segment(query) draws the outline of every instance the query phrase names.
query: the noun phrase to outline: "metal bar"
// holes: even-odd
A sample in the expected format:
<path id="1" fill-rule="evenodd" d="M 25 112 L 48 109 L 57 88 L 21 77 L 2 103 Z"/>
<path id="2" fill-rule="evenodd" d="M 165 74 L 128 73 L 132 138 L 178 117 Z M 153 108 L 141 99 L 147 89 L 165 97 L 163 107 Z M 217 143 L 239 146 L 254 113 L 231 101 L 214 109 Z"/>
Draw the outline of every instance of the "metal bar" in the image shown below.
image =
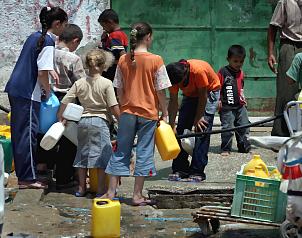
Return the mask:
<path id="1" fill-rule="evenodd" d="M 206 210 L 211 209 L 216 209 L 219 210 L 217 209 L 222 210 L 231 210 L 231 207 L 227 207 L 215 206 L 205 206 L 201 208 L 201 210 L 206 209 Z"/>
<path id="2" fill-rule="evenodd" d="M 155 30 L 181 30 L 210 30 L 213 28 L 214 30 L 227 31 L 257 31 L 262 30 L 267 31 L 267 27 L 237 27 L 219 26 L 214 26 L 212 27 L 211 25 L 207 26 L 192 26 L 184 25 L 180 26 L 176 25 L 154 25 L 151 27 Z M 123 26 L 120 28 L 126 29 L 130 29 L 130 27 L 128 26 Z"/>
<path id="3" fill-rule="evenodd" d="M 229 214 L 216 212 L 206 211 L 201 211 L 196 214 L 198 215 L 202 215 L 204 216 L 209 215 L 213 216 L 211 215 L 225 217 L 229 217 Z"/>
<path id="4" fill-rule="evenodd" d="M 224 221 L 226 221 L 238 223 L 244 223 L 249 224 L 262 225 L 275 227 L 279 227 L 281 225 L 277 223 L 263 222 L 265 221 L 248 220 L 241 219 L 230 217 L 223 217 L 212 215 L 207 215 L 197 214 L 198 217 L 194 219 L 194 222 L 198 223 L 198 219 L 200 219 L 204 220 L 204 218 L 208 219 L 211 218 L 215 218 Z"/>

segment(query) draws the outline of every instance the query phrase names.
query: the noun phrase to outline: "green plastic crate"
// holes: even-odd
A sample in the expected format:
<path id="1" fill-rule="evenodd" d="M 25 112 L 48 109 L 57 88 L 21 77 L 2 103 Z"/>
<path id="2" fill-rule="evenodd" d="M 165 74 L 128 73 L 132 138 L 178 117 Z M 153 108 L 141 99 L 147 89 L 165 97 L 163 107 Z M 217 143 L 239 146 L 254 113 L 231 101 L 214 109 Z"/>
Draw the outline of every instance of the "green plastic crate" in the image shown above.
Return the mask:
<path id="1" fill-rule="evenodd" d="M 13 159 L 12 150 L 11 139 L 6 139 L 5 137 L 1 136 L 0 137 L 0 142 L 2 145 L 3 150 L 4 154 L 4 162 L 5 172 L 7 173 L 11 173 L 12 171 L 12 163 Z"/>
<path id="2" fill-rule="evenodd" d="M 247 176 L 237 173 L 236 180 L 236 184 L 232 206 L 231 211 L 231 215 L 237 217 L 252 219 L 260 221 L 275 222 L 280 222 L 284 221 L 285 217 L 287 198 L 286 194 L 281 192 L 279 189 L 280 185 L 280 181 L 272 179 L 259 178 L 255 177 Z M 270 167 L 267 169 L 271 170 L 276 167 Z"/>

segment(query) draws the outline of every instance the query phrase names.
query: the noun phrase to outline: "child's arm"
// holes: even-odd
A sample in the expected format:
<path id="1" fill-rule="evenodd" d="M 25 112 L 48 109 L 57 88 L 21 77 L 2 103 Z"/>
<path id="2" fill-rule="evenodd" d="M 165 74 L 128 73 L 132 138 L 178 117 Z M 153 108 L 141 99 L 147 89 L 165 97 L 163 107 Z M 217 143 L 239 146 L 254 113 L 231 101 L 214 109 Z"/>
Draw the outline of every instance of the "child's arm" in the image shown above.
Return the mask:
<path id="1" fill-rule="evenodd" d="M 116 98 L 113 86 L 111 82 L 110 81 L 111 85 L 106 88 L 106 101 L 107 105 L 110 109 L 111 113 L 114 115 L 117 120 L 119 120 L 120 112 L 119 106 Z"/>
<path id="2" fill-rule="evenodd" d="M 57 115 L 58 121 L 62 122 L 64 120 L 63 115 L 62 115 L 65 110 L 67 106 L 67 104 L 65 104 L 61 103 L 60 106 L 59 111 L 58 109 Z"/>
<path id="3" fill-rule="evenodd" d="M 41 88 L 45 90 L 45 95 L 48 100 L 49 97 L 51 88 L 50 87 L 48 75 L 49 71 L 47 70 L 40 70 L 42 71 L 38 71 L 38 80 L 41 86 Z"/>
<path id="4" fill-rule="evenodd" d="M 220 86 L 221 90 L 223 86 L 224 80 L 224 78 L 221 72 L 221 70 L 219 70 L 217 74 L 220 82 Z M 220 92 L 220 96 L 218 104 L 218 112 L 220 112 L 222 108 L 222 103 L 221 99 L 222 95 L 222 90 Z"/>
<path id="5" fill-rule="evenodd" d="M 177 92 L 176 94 L 170 92 L 170 97 L 168 107 L 169 123 L 174 130 L 175 128 L 175 123 L 178 110 L 178 96 Z"/>
<path id="6" fill-rule="evenodd" d="M 77 87 L 76 83 L 74 83 L 70 90 L 67 93 L 62 100 L 61 103 L 60 107 L 57 113 L 57 117 L 59 121 L 63 121 L 64 119 L 62 115 L 64 111 L 66 108 L 67 104 L 74 101 L 74 100 L 77 96 Z"/>
<path id="7" fill-rule="evenodd" d="M 45 90 L 46 98 L 49 98 L 50 93 L 51 89 L 49 81 L 49 75 L 54 76 L 54 46 L 49 45 L 45 45 L 47 46 L 44 46 L 41 52 L 39 53 L 37 61 L 38 72 L 38 76 L 37 79 L 39 82 L 42 88 Z"/>
<path id="8" fill-rule="evenodd" d="M 199 131 L 203 131 L 207 126 L 207 122 L 205 122 L 204 118 L 203 120 L 203 116 L 204 114 L 207 101 L 208 94 L 207 92 L 207 88 L 203 87 L 205 88 L 199 88 L 198 91 L 199 96 L 198 98 L 198 102 L 197 109 L 195 117 L 194 125 Z"/>
<path id="9" fill-rule="evenodd" d="M 165 121 L 166 122 L 167 122 L 168 114 L 168 112 L 166 100 L 166 94 L 164 89 L 162 90 L 157 91 L 157 95 L 159 102 L 160 107 L 162 112 L 161 119 Z"/>
<path id="10" fill-rule="evenodd" d="M 117 120 L 119 120 L 120 112 L 120 110 L 119 105 L 115 105 L 111 107 L 110 106 L 110 110 L 113 115 L 114 115 Z"/>

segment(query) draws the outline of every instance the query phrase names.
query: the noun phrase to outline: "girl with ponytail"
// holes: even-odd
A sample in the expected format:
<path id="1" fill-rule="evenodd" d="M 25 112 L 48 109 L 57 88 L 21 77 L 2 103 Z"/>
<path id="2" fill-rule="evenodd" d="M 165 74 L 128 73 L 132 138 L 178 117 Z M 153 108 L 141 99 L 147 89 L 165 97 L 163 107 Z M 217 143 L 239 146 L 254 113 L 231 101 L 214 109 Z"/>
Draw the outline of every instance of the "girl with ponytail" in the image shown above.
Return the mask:
<path id="1" fill-rule="evenodd" d="M 31 34 L 26 41 L 20 55 L 5 89 L 8 94 L 11 110 L 11 126 L 13 154 L 18 182 L 20 188 L 43 188 L 46 186 L 37 180 L 36 171 L 36 158 L 37 136 L 39 125 L 39 114 L 42 91 L 48 99 L 50 93 L 49 74 L 57 81 L 58 77 L 54 70 L 54 49 L 56 36 L 61 34 L 68 20 L 66 12 L 58 7 L 43 7 L 39 16 L 42 27 L 42 30 Z"/>
<path id="2" fill-rule="evenodd" d="M 134 205 L 148 205 L 152 203 L 149 199 L 145 198 L 142 193 L 145 177 L 156 175 L 154 163 L 154 134 L 159 118 L 166 121 L 168 113 L 166 102 L 165 89 L 171 86 L 163 60 L 159 55 L 153 54 L 147 51 L 152 42 L 152 29 L 150 25 L 146 23 L 137 23 L 132 26 L 130 41 L 130 53 L 121 56 L 118 64 L 114 81 L 114 85 L 117 89 L 121 112 L 119 123 L 117 139 L 117 150 L 111 158 L 106 169 L 106 173 L 110 174 L 110 183 L 108 192 L 102 197 L 111 199 L 115 196 L 115 192 L 120 176 L 129 176 L 131 172 L 129 168 L 132 148 L 135 136 L 138 135 L 136 155 L 136 161 L 134 174 L 135 178 L 135 183 L 132 201 Z M 159 117 L 159 107 L 162 112 Z"/>

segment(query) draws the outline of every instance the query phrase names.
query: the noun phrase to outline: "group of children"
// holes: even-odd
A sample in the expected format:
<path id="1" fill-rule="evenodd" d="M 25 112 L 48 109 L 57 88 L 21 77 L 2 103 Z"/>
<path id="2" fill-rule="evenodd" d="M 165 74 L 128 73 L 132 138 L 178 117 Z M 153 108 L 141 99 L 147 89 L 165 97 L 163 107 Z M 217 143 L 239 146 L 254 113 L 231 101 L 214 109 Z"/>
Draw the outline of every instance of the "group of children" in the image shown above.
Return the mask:
<path id="1" fill-rule="evenodd" d="M 241 69 L 245 56 L 244 47 L 237 45 L 231 46 L 228 53 L 229 66 L 223 67 L 217 75 L 207 62 L 200 60 L 181 60 L 166 66 L 161 56 L 148 52 L 153 40 L 152 28 L 149 24 L 140 22 L 132 25 L 130 35 L 130 44 L 129 51 L 127 35 L 120 29 L 118 16 L 111 8 L 103 11 L 98 20 L 104 31 L 100 48 L 92 50 L 85 56 L 86 74 L 80 58 L 71 52 L 75 51 L 83 36 L 79 27 L 73 24 L 67 24 L 67 14 L 60 7 L 45 7 L 41 10 L 40 19 L 43 30 L 32 34 L 25 43 L 20 56 L 5 90 L 8 94 L 11 106 L 12 143 L 16 170 L 19 186 L 26 188 L 43 188 L 47 186 L 37 177 L 36 161 L 41 156 L 36 154 L 39 123 L 39 110 L 42 92 L 48 98 L 52 89 L 61 101 L 61 106 L 58 113 L 58 119 L 64 122 L 63 112 L 67 104 L 76 100 L 84 107 L 83 115 L 78 124 L 78 145 L 74 152 L 64 152 L 67 142 L 60 142 L 60 148 L 56 157 L 66 162 L 64 166 L 57 162 L 56 183 L 64 185 L 72 178 L 71 162 L 78 169 L 79 185 L 76 196 L 85 196 L 87 168 L 97 168 L 99 181 L 98 196 L 111 199 L 115 196 L 116 190 L 121 176 L 130 176 L 130 159 L 132 155 L 132 148 L 137 135 L 136 160 L 134 173 L 135 179 L 133 198 L 133 205 L 147 205 L 153 203 L 142 194 L 145 177 L 157 175 L 154 164 L 154 135 L 158 120 L 167 121 L 181 135 L 185 129 L 191 130 L 193 125 L 197 131 L 210 131 L 218 105 L 223 129 L 248 123 L 246 104 L 243 93 L 243 73 Z M 196 139 L 192 163 L 189 165 L 188 156 L 183 150 L 173 162 L 173 173 L 182 177 L 193 176 L 201 181 L 205 179 L 204 169 L 207 163 L 207 155 L 210 143 L 210 135 Z M 236 136 L 239 152 L 247 152 L 251 149 L 246 137 L 249 130 L 236 131 Z M 113 153 L 110 138 L 110 125 L 113 119 L 112 114 L 118 122 L 117 149 Z M 230 154 L 233 133 L 223 133 L 221 149 L 224 155 Z M 178 89 L 183 91 L 184 97 L 180 108 L 177 127 L 175 122 L 178 109 Z M 170 91 L 169 107 L 167 107 L 165 89 Z M 110 177 L 109 187 L 105 187 L 105 177 L 107 173 Z M 68 173 L 66 182 L 62 177 L 62 168 Z M 59 42 L 54 49 L 57 34 Z M 50 74 L 53 83 L 48 83 Z"/>

